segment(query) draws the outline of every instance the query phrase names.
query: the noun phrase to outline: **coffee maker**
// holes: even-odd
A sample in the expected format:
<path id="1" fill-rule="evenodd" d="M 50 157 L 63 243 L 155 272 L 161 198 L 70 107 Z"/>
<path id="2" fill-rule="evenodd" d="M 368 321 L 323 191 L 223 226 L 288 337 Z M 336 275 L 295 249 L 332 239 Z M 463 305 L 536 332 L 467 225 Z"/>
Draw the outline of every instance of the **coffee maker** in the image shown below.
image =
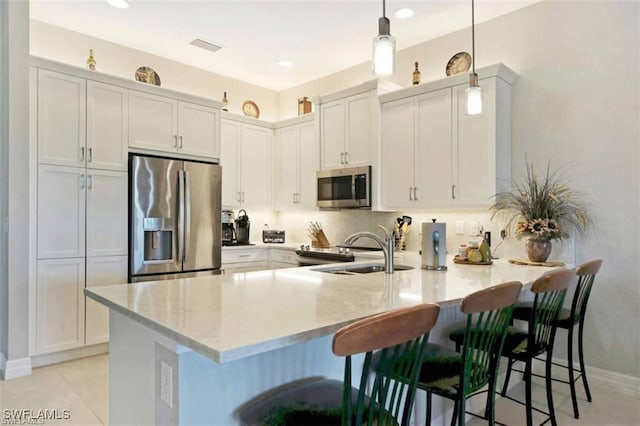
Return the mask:
<path id="1" fill-rule="evenodd" d="M 239 211 L 237 219 L 235 220 L 237 231 L 237 244 L 250 244 L 250 222 L 245 210 L 243 209 Z"/>
<path id="2" fill-rule="evenodd" d="M 222 245 L 231 245 L 236 244 L 237 240 L 237 236 L 235 228 L 234 210 L 222 210 L 221 225 L 222 223 Z"/>

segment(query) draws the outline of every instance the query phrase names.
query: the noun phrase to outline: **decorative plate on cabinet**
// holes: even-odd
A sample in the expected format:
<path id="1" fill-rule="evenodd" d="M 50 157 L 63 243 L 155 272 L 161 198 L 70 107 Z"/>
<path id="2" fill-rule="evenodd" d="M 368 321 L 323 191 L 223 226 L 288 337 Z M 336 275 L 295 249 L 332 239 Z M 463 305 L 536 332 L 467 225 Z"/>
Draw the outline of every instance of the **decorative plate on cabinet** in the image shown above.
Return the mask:
<path id="1" fill-rule="evenodd" d="M 468 71 L 471 65 L 471 55 L 466 52 L 458 52 L 449 60 L 446 66 L 446 75 L 449 76 Z"/>
<path id="2" fill-rule="evenodd" d="M 144 82 L 145 83 L 154 85 L 159 86 L 161 85 L 161 81 L 159 76 L 151 67 L 142 66 L 137 69 L 135 73 L 135 77 L 136 81 Z"/>
<path id="3" fill-rule="evenodd" d="M 259 118 L 260 112 L 259 108 L 258 107 L 253 101 L 248 100 L 243 102 L 242 106 L 242 110 L 245 116 L 251 117 L 254 118 Z"/>

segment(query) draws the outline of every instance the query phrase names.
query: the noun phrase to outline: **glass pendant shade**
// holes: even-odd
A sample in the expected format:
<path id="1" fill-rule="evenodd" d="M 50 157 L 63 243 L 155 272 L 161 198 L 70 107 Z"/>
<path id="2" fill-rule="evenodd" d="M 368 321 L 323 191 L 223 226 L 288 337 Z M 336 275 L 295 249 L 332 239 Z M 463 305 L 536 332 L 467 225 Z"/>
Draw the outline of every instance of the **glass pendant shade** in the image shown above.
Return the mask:
<path id="1" fill-rule="evenodd" d="M 374 38 L 373 43 L 373 70 L 375 75 L 380 76 L 389 76 L 393 74 L 395 70 L 395 40 L 391 35 L 381 34 Z"/>
<path id="2" fill-rule="evenodd" d="M 467 115 L 476 115 L 482 113 L 482 95 L 481 88 L 477 86 L 473 87 L 473 86 L 466 89 L 467 103 Z"/>
<path id="3" fill-rule="evenodd" d="M 473 71 L 470 75 L 470 82 L 469 86 L 466 90 L 467 104 L 467 115 L 476 115 L 482 113 L 482 94 L 481 89 L 478 82 L 478 75 Z"/>

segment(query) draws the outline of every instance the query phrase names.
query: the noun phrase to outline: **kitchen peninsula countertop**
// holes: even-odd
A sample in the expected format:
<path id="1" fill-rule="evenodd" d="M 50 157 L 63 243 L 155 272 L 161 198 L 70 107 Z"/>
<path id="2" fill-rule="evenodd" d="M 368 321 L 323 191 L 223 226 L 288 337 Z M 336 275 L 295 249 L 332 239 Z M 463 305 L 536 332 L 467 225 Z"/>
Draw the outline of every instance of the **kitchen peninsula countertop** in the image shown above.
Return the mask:
<path id="1" fill-rule="evenodd" d="M 113 310 L 202 354 L 216 362 L 222 363 L 246 357 L 332 334 L 342 326 L 360 318 L 396 308 L 429 302 L 439 303 L 443 307 L 455 305 L 468 294 L 486 287 L 506 281 L 516 280 L 528 284 L 550 268 L 511 265 L 504 259 L 495 260 L 491 266 L 453 264 L 452 257 L 447 258 L 448 272 L 428 271 L 420 269 L 420 256 L 414 253 L 403 253 L 401 263 L 416 268 L 387 275 L 382 272 L 359 275 L 342 275 L 314 271 L 329 265 L 263 271 L 91 288 L 84 289 L 86 295 Z M 364 265 L 375 261 L 357 262 Z"/>

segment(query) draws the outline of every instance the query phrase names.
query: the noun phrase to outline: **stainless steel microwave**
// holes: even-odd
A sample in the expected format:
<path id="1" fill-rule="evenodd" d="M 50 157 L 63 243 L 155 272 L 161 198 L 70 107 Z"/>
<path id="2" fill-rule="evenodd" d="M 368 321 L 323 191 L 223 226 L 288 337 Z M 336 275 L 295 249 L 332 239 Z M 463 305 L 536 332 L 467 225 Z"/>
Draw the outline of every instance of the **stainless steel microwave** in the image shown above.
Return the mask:
<path id="1" fill-rule="evenodd" d="M 371 166 L 363 166 L 359 167 L 343 168 L 328 170 L 322 170 L 317 172 L 317 206 L 321 208 L 371 208 Z"/>

